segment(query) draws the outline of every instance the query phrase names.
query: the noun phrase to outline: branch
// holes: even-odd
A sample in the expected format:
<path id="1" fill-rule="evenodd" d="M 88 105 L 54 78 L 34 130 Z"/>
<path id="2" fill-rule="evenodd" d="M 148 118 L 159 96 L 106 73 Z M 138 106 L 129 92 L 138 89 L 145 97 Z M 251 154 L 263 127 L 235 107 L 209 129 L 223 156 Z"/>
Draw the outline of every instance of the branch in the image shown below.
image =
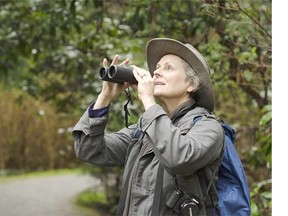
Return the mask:
<path id="1" fill-rule="evenodd" d="M 255 23 L 257 23 L 255 24 L 259 26 L 258 27 L 264 31 L 271 40 L 272 38 L 272 37 L 261 24 L 250 15 L 241 8 L 239 2 L 237 0 L 234 2 L 236 2 L 238 9 L 248 17 Z"/>

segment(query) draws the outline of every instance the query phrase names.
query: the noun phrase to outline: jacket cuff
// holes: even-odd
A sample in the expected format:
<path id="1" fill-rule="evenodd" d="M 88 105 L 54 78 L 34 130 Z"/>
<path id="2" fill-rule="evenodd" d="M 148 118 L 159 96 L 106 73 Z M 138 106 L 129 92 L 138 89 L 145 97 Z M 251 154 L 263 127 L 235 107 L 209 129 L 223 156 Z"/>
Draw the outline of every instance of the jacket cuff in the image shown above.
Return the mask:
<path id="1" fill-rule="evenodd" d="M 82 115 L 80 119 L 76 124 L 73 129 L 73 133 L 74 133 L 78 131 L 83 131 L 86 135 L 89 134 L 89 130 L 90 126 L 89 122 L 88 111 L 86 110 L 83 115 Z"/>
<path id="2" fill-rule="evenodd" d="M 108 120 L 109 116 L 109 113 L 105 114 L 104 116 L 96 118 L 89 118 L 90 128 L 90 135 L 92 136 L 96 136 L 104 133 Z"/>
<path id="3" fill-rule="evenodd" d="M 105 116 L 109 111 L 109 109 L 110 105 L 107 106 L 99 109 L 93 109 L 95 102 L 91 104 L 88 109 L 88 114 L 89 118 L 96 118 Z"/>
<path id="4" fill-rule="evenodd" d="M 73 134 L 78 132 L 81 131 L 85 134 L 87 135 L 89 134 L 92 136 L 98 135 L 104 133 L 109 116 L 109 112 L 104 115 L 105 116 L 99 117 L 89 118 L 89 108 L 88 108 L 77 123 L 76 124 L 73 129 Z"/>

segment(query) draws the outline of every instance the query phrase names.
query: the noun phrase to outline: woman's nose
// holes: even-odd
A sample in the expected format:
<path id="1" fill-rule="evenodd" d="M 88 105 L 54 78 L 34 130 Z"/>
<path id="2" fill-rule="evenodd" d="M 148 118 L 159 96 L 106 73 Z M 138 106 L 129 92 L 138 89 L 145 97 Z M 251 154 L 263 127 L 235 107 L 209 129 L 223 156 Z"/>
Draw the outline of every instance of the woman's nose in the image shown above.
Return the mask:
<path id="1" fill-rule="evenodd" d="M 160 72 L 159 68 L 154 71 L 154 76 L 157 77 L 161 77 L 162 75 Z"/>

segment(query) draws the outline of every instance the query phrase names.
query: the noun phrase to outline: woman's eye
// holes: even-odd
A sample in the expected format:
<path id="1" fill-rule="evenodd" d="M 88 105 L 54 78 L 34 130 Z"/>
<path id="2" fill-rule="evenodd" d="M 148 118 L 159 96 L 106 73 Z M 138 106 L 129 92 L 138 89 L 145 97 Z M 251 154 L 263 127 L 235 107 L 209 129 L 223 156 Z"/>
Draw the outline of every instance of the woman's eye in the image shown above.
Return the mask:
<path id="1" fill-rule="evenodd" d="M 167 70 L 168 69 L 169 70 L 173 70 L 173 67 L 172 66 L 168 66 Z"/>

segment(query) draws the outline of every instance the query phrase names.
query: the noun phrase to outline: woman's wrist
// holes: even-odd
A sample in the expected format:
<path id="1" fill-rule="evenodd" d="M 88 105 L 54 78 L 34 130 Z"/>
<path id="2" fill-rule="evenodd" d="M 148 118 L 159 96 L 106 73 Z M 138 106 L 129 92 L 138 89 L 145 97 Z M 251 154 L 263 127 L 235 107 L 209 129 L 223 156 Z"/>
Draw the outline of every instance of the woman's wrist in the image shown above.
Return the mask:
<path id="1" fill-rule="evenodd" d="M 112 98 L 102 93 L 101 92 L 98 96 L 98 97 L 94 105 L 93 109 L 99 109 L 109 106 L 112 100 Z"/>
<path id="2" fill-rule="evenodd" d="M 142 97 L 142 103 L 144 107 L 145 111 L 147 110 L 152 106 L 156 104 L 154 97 Z"/>

